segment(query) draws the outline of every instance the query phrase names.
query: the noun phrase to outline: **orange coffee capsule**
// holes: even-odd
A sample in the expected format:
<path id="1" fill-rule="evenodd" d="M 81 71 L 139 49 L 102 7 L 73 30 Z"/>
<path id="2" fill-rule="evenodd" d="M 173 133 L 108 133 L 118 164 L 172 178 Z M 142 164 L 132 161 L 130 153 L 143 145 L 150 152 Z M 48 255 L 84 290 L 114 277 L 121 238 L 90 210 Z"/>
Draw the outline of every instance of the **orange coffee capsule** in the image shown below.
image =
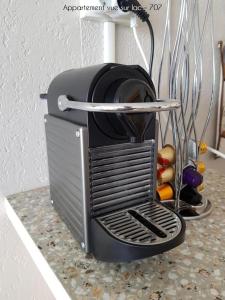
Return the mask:
<path id="1" fill-rule="evenodd" d="M 157 193 L 159 197 L 160 200 L 163 201 L 168 200 L 172 200 L 174 197 L 174 190 L 171 184 L 167 183 L 166 183 L 162 185 L 157 188 Z"/>
<path id="2" fill-rule="evenodd" d="M 157 174 L 157 178 L 159 182 L 160 185 L 164 183 L 167 183 L 173 181 L 175 177 L 175 171 L 173 167 L 169 167 L 167 168 L 162 168 L 158 169 Z"/>
<path id="3" fill-rule="evenodd" d="M 158 163 L 163 166 L 169 166 L 175 163 L 176 156 L 176 152 L 173 146 L 171 145 L 165 145 L 158 153 Z"/>

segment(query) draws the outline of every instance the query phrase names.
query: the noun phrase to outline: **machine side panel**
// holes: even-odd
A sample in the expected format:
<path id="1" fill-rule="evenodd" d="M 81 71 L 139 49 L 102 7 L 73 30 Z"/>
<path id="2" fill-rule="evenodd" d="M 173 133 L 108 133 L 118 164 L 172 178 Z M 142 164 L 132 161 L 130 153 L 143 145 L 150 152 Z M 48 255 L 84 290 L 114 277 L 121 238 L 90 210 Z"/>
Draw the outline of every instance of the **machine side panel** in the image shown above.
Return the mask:
<path id="1" fill-rule="evenodd" d="M 88 170 L 84 170 L 87 163 L 83 161 L 88 154 L 86 156 L 85 151 L 88 151 L 88 147 L 85 144 L 88 140 L 86 128 L 77 126 L 74 124 L 64 120 L 47 115 L 45 116 L 46 124 L 46 137 L 48 157 L 49 174 L 51 199 L 52 199 L 54 207 L 68 226 L 77 240 L 81 243 L 86 252 L 89 252 L 88 233 L 88 218 L 89 214 L 86 210 L 87 206 L 88 190 L 84 188 L 90 184 L 85 182 L 88 178 L 86 174 Z"/>

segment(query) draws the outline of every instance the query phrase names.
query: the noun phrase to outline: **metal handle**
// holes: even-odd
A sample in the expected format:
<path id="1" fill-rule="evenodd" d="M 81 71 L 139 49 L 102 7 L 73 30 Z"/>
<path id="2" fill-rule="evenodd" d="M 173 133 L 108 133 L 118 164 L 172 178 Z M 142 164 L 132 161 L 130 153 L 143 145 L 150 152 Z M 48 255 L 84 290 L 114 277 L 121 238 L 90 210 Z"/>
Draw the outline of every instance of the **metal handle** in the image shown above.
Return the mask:
<path id="1" fill-rule="evenodd" d="M 169 100 L 165 101 L 161 100 L 158 100 L 154 102 L 140 103 L 96 103 L 84 102 L 72 101 L 68 100 L 65 95 L 61 95 L 58 99 L 58 106 L 61 111 L 65 111 L 67 109 L 72 109 L 85 111 L 90 112 L 116 113 L 137 113 L 152 112 L 156 112 L 172 110 L 176 109 L 180 107 L 180 102 L 176 100 Z"/>

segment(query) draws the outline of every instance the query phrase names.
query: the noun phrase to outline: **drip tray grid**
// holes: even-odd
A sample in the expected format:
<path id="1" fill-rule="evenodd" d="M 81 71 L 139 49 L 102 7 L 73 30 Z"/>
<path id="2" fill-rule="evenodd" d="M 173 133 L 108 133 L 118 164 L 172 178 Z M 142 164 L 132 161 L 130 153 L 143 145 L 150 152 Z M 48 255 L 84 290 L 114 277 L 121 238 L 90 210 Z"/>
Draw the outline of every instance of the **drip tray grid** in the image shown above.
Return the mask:
<path id="1" fill-rule="evenodd" d="M 109 234 L 124 242 L 133 244 L 142 245 L 154 245 L 164 243 L 169 241 L 175 238 L 180 232 L 182 228 L 181 222 L 178 216 L 170 210 L 155 201 L 151 201 L 140 205 L 128 208 L 121 211 L 97 218 L 98 221 L 105 229 Z"/>

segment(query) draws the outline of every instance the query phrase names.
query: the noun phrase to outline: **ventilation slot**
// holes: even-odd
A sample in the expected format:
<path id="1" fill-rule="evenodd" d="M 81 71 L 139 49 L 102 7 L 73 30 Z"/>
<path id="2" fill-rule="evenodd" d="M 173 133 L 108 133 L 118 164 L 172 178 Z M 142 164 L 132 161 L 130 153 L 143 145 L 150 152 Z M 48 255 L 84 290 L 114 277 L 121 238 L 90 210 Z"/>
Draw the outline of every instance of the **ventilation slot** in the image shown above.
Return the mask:
<path id="1" fill-rule="evenodd" d="M 155 141 L 151 140 L 138 144 L 132 144 L 130 143 L 101 147 L 90 149 L 90 179 L 92 215 L 97 216 L 123 208 L 124 208 L 145 202 L 154 197 L 154 193 L 155 145 Z"/>

